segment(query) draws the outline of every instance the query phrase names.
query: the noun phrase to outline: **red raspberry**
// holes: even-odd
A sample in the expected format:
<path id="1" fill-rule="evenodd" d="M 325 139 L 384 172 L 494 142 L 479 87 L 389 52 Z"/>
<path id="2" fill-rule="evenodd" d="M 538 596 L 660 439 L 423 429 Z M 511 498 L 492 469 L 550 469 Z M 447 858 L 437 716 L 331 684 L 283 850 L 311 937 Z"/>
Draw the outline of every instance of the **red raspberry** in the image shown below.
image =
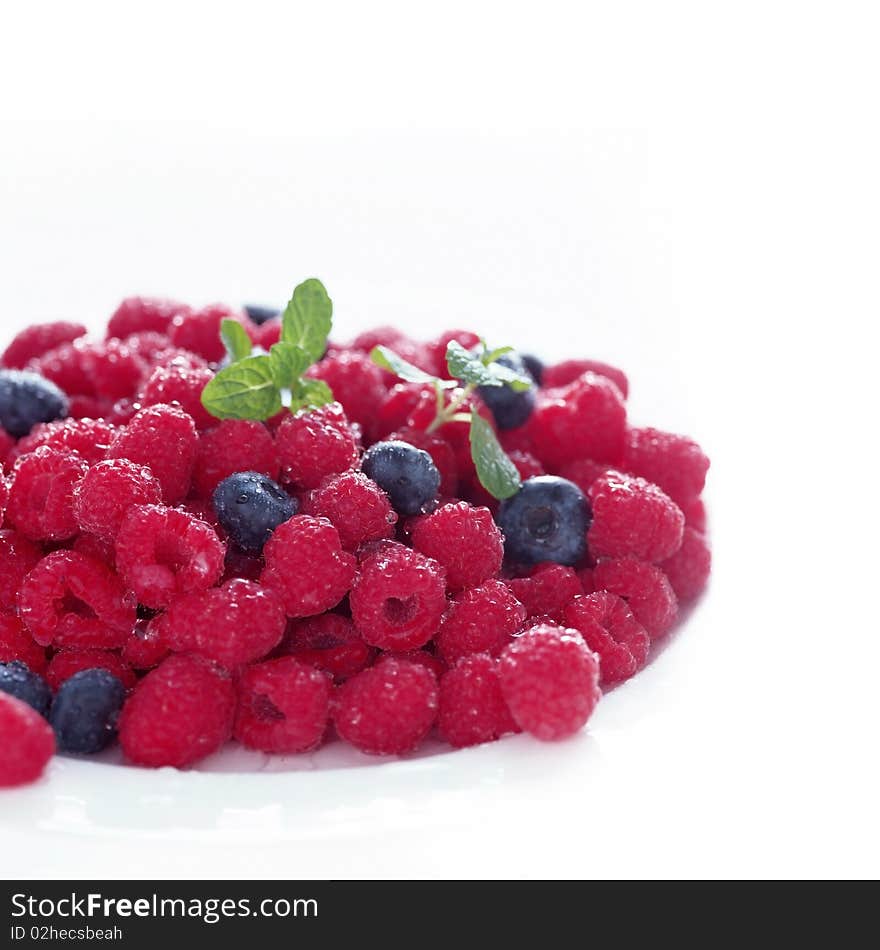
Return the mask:
<path id="1" fill-rule="evenodd" d="M 261 583 L 275 591 L 281 598 L 288 616 L 295 618 L 316 615 L 335 607 L 350 589 L 355 575 L 356 562 L 353 555 L 343 550 L 338 532 L 326 519 L 297 515 L 278 527 L 264 547 L 265 568 L 261 576 Z"/>
<path id="2" fill-rule="evenodd" d="M 356 467 L 359 457 L 357 439 L 340 404 L 333 403 L 313 411 L 301 411 L 292 415 L 288 413 L 276 432 L 276 442 L 285 479 L 297 486 L 309 489 L 317 488 L 327 476 L 340 473 Z"/>
<path id="3" fill-rule="evenodd" d="M 566 625 L 579 631 L 590 649 L 599 656 L 602 685 L 620 682 L 634 675 L 646 663 L 650 644 L 650 638 L 642 625 L 636 619 L 626 602 L 616 595 L 602 591 L 575 598 L 565 609 L 564 618 Z"/>
<path id="4" fill-rule="evenodd" d="M 513 634 L 520 629 L 526 618 L 526 610 L 504 583 L 497 580 L 491 580 L 479 587 L 464 591 L 455 598 L 444 616 L 436 640 L 437 651 L 447 663 L 452 664 L 465 655 L 484 652 L 496 655 L 508 644 Z"/>
<path id="5" fill-rule="evenodd" d="M 164 334 L 168 332 L 172 319 L 179 314 L 187 313 L 191 309 L 186 305 L 175 300 L 136 296 L 124 299 L 110 318 L 107 329 L 107 338 L 124 338 L 136 333 L 151 331 Z"/>
<path id="6" fill-rule="evenodd" d="M 136 670 L 146 670 L 154 668 L 165 659 L 170 651 L 161 631 L 161 623 L 164 615 L 158 615 L 149 621 L 139 621 L 126 640 L 122 648 L 122 660 Z"/>
<path id="7" fill-rule="evenodd" d="M 303 513 L 328 519 L 338 531 L 342 545 L 347 550 L 353 551 L 363 543 L 393 537 L 398 516 L 392 508 L 387 495 L 377 484 L 361 472 L 350 471 L 339 475 L 330 477 L 318 488 L 309 493 L 304 500 Z"/>
<path id="8" fill-rule="evenodd" d="M 699 498 L 695 498 L 681 507 L 685 518 L 686 525 L 701 533 L 705 534 L 707 529 L 707 514 L 704 502 Z"/>
<path id="9" fill-rule="evenodd" d="M 45 649 L 37 644 L 26 630 L 18 617 L 11 613 L 0 613 L 0 663 L 8 663 L 14 661 L 19 661 L 25 664 L 32 672 L 42 675 L 45 671 L 47 663 Z"/>
<path id="10" fill-rule="evenodd" d="M 80 533 L 73 542 L 71 549 L 94 559 L 102 562 L 112 570 L 116 570 L 115 553 L 115 538 L 102 538 L 90 533 Z"/>
<path id="11" fill-rule="evenodd" d="M 588 649 L 578 631 L 548 624 L 534 627 L 516 639 L 506 648 L 499 661 L 499 674 L 503 695 L 515 720 L 521 728 L 544 741 L 557 740 L 573 734 L 584 726 L 600 698 L 598 658 Z"/>
<path id="12" fill-rule="evenodd" d="M 165 504 L 172 505 L 180 503 L 188 495 L 198 444 L 198 437 L 193 419 L 178 407 L 159 405 L 142 410 L 136 414 L 127 427 L 115 437 L 107 453 L 108 458 L 124 458 L 134 463 L 148 466 L 160 483 Z"/>
<path id="13" fill-rule="evenodd" d="M 223 420 L 214 428 L 204 431 L 200 436 L 193 478 L 195 490 L 201 497 L 209 498 L 219 483 L 229 476 L 238 472 L 249 471 L 261 473 L 274 480 L 278 480 L 280 468 L 278 453 L 271 435 L 262 422 L 238 420 Z"/>
<path id="14" fill-rule="evenodd" d="M 244 579 L 233 579 L 219 588 L 190 594 L 172 602 L 160 625 L 161 635 L 173 652 L 192 653 L 217 662 L 231 670 L 263 658 L 280 643 L 284 634 L 286 620 L 281 599 L 271 590 Z"/>
<path id="15" fill-rule="evenodd" d="M 681 510 L 656 486 L 640 478 L 611 471 L 595 480 L 588 491 L 593 517 L 587 533 L 589 553 L 594 558 L 631 556 L 641 560 L 657 562 L 672 556 L 681 545 L 684 520 Z"/>
<path id="16" fill-rule="evenodd" d="M 427 345 L 428 351 L 433 361 L 434 366 L 431 371 L 442 378 L 451 378 L 448 369 L 446 355 L 449 342 L 454 340 L 458 342 L 466 349 L 472 349 L 480 344 L 480 338 L 478 334 L 468 330 L 453 329 L 445 332 Z"/>
<path id="17" fill-rule="evenodd" d="M 213 379 L 214 374 L 208 368 L 193 368 L 181 365 L 175 361 L 168 367 L 157 367 L 150 375 L 139 395 L 139 402 L 145 406 L 176 403 L 191 416 L 199 428 L 207 428 L 216 424 L 217 420 L 207 412 L 201 401 L 201 395 L 205 385 Z"/>
<path id="18" fill-rule="evenodd" d="M 71 343 L 64 343 L 46 352 L 29 363 L 28 368 L 52 381 L 69 396 L 95 396 L 94 377 L 94 369 L 92 355 L 92 347 L 81 338 Z"/>
<path id="19" fill-rule="evenodd" d="M 435 433 L 429 433 L 409 427 L 404 427 L 386 437 L 386 441 L 402 441 L 426 452 L 430 455 L 441 476 L 439 494 L 451 496 L 455 495 L 458 489 L 458 464 L 456 460 L 456 455 L 450 444 L 440 435 Z"/>
<path id="20" fill-rule="evenodd" d="M 173 370 L 171 369 L 201 370 L 210 369 L 208 361 L 190 351 L 169 345 L 164 349 L 156 353 L 150 361 L 150 371 L 158 369 Z"/>
<path id="21" fill-rule="evenodd" d="M 427 735 L 436 717 L 438 704 L 438 686 L 434 674 L 422 665 L 395 659 L 390 659 L 352 677 L 338 689 L 334 702 L 333 719 L 340 737 L 363 752 L 376 755 L 404 754 L 415 749 Z"/>
<path id="22" fill-rule="evenodd" d="M 586 496 L 589 491 L 596 479 L 612 471 L 607 464 L 599 463 L 589 459 L 583 458 L 568 463 L 560 469 L 559 475 L 571 481 L 579 487 Z"/>
<path id="23" fill-rule="evenodd" d="M 115 539 L 122 521 L 130 508 L 136 505 L 159 505 L 162 500 L 161 486 L 149 469 L 120 458 L 116 458 L 101 462 L 91 468 L 79 483 L 75 492 L 74 513 L 81 529 L 109 541 Z"/>
<path id="24" fill-rule="evenodd" d="M 617 463 L 623 454 L 626 422 L 626 410 L 620 393 L 616 386 L 604 377 L 586 373 L 564 389 L 544 391 L 528 423 L 529 434 L 539 459 L 553 470 L 577 459 L 586 456 L 598 461 Z"/>
<path id="25" fill-rule="evenodd" d="M 136 618 L 136 604 L 131 594 L 126 591 L 115 574 L 101 562 L 74 551 L 57 551 L 46 556 L 26 577 L 19 595 L 19 615 L 38 644 L 63 649 L 112 649 L 120 647 L 134 626 Z"/>
<path id="26" fill-rule="evenodd" d="M 507 581 L 509 587 L 515 596 L 525 607 L 529 618 L 544 616 L 552 618 L 554 622 L 562 622 L 564 609 L 571 600 L 583 593 L 583 588 L 577 574 L 572 568 L 553 563 L 544 563 L 535 566 L 528 576 Z"/>
<path id="27" fill-rule="evenodd" d="M 42 774 L 47 764 L 56 751 L 54 731 L 42 716 L 25 703 L 4 692 L 0 692 L 0 787 L 14 787 L 36 781 Z"/>
<path id="28" fill-rule="evenodd" d="M 513 450 L 508 453 L 508 456 L 517 469 L 522 480 L 547 474 L 545 468 L 541 463 L 534 455 L 527 451 L 517 450 Z"/>
<path id="29" fill-rule="evenodd" d="M 143 381 L 148 366 L 141 357 L 121 341 L 113 339 L 103 344 L 94 344 L 90 349 L 91 367 L 95 395 L 99 398 L 111 401 L 134 396 Z"/>
<path id="30" fill-rule="evenodd" d="M 356 627 L 366 643 L 388 650 L 410 650 L 419 648 L 429 641 L 437 631 L 446 603 L 444 569 L 435 561 L 400 544 L 384 541 L 362 561 L 350 597 L 351 612 Z"/>
<path id="31" fill-rule="evenodd" d="M 666 575 L 679 601 L 686 602 L 696 599 L 702 592 L 707 584 L 711 569 L 711 550 L 704 535 L 689 527 L 685 527 L 681 548 L 672 557 L 660 563 L 660 567 Z"/>
<path id="32" fill-rule="evenodd" d="M 513 429 L 501 430 L 498 434 L 499 441 L 506 453 L 509 455 L 514 452 L 520 452 L 528 454 L 535 458 L 534 449 L 528 433 L 528 425 L 526 424 Z"/>
<path id="33" fill-rule="evenodd" d="M 414 346 L 414 341 L 395 326 L 381 325 L 362 332 L 353 339 L 347 348 L 368 354 L 377 346 L 385 346 L 392 349 L 400 355 L 399 347 Z"/>
<path id="34" fill-rule="evenodd" d="M 459 478 L 469 479 L 475 472 L 470 443 L 470 426 L 468 422 L 455 421 L 444 424 L 441 431 L 442 437 L 452 448 L 455 457 Z M 436 417 L 436 398 L 433 392 L 424 394 L 407 420 L 407 427 L 423 431 L 427 429 Z M 463 401 L 460 408 L 462 412 L 475 412 L 482 416 L 494 430 L 495 426 L 494 419 L 490 411 L 478 396 L 472 394 Z M 462 397 L 462 389 L 456 389 L 444 391 L 445 405 Z"/>
<path id="35" fill-rule="evenodd" d="M 710 462 L 698 444 L 689 438 L 651 428 L 633 428 L 628 430 L 622 463 L 622 469 L 656 484 L 678 504 L 687 504 L 702 492 Z"/>
<path id="36" fill-rule="evenodd" d="M 59 451 L 42 446 L 33 452 L 19 458 L 14 467 L 6 520 L 23 535 L 32 540 L 61 541 L 72 537 L 79 531 L 74 512 L 74 493 L 89 466 L 78 454 Z"/>
<path id="37" fill-rule="evenodd" d="M 502 693 L 496 660 L 485 654 L 474 654 L 463 658 L 440 679 L 438 722 L 440 736 L 454 747 L 462 748 L 496 740 L 505 734 L 520 731 L 512 716 Z"/>
<path id="38" fill-rule="evenodd" d="M 9 485 L 3 474 L 3 468 L 0 464 L 0 526 L 2 526 L 10 492 Z"/>
<path id="39" fill-rule="evenodd" d="M 424 649 L 420 650 L 397 652 L 382 652 L 376 663 L 383 663 L 391 659 L 401 660 L 421 665 L 433 673 L 439 682 L 440 678 L 448 671 L 448 664 L 441 658 Z"/>
<path id="40" fill-rule="evenodd" d="M 52 322 L 30 325 L 15 336 L 4 352 L 0 361 L 4 367 L 20 369 L 26 367 L 29 362 L 58 347 L 85 335 L 87 331 L 84 325 L 65 321 Z"/>
<path id="41" fill-rule="evenodd" d="M 153 331 L 140 331 L 125 337 L 122 341 L 130 350 L 138 355 L 151 369 L 155 368 L 156 360 L 164 358 L 170 351 L 175 354 L 186 354 L 187 351 L 178 350 L 172 346 L 169 337 L 164 333 Z"/>
<path id="42" fill-rule="evenodd" d="M 254 328 L 249 331 L 254 344 L 268 351 L 275 344 L 280 341 L 282 329 L 282 321 L 278 318 L 270 320 L 263 324 Z"/>
<path id="43" fill-rule="evenodd" d="M 223 304 L 215 303 L 187 313 L 179 314 L 172 320 L 168 333 L 173 345 L 194 352 L 210 362 L 219 362 L 224 358 L 225 348 L 220 333 L 221 320 L 234 319 L 245 325 L 245 317 L 240 311 Z"/>
<path id="44" fill-rule="evenodd" d="M 386 439 L 389 433 L 405 425 L 406 420 L 425 394 L 431 394 L 435 391 L 430 384 L 408 383 L 396 383 L 385 395 L 382 402 L 377 410 L 376 418 L 371 430 L 377 439 Z"/>
<path id="45" fill-rule="evenodd" d="M 544 368 L 542 383 L 543 388 L 553 388 L 565 386 L 575 381 L 586 372 L 591 372 L 610 380 L 618 387 L 624 399 L 628 397 L 629 387 L 628 380 L 624 372 L 617 368 L 603 362 L 583 359 L 572 359 Z"/>
<path id="46" fill-rule="evenodd" d="M 353 421 L 367 428 L 372 424 L 386 391 L 381 370 L 368 356 L 355 352 L 343 352 L 338 355 L 327 357 L 307 371 L 307 376 L 325 381 L 332 391 L 336 400 L 345 406 L 346 415 Z"/>
<path id="47" fill-rule="evenodd" d="M 5 464 L 11 464 L 15 459 L 9 459 L 16 445 L 16 439 L 10 435 L 0 426 L 0 468 Z"/>
<path id="48" fill-rule="evenodd" d="M 89 464 L 103 460 L 111 443 L 117 432 L 115 426 L 102 419 L 67 419 L 38 425 L 25 437 L 19 441 L 15 451 L 18 457 L 34 451 L 42 445 L 64 452 L 78 452 Z"/>
<path id="49" fill-rule="evenodd" d="M 451 591 L 476 586 L 499 573 L 504 556 L 503 537 L 487 508 L 471 506 L 465 502 L 445 504 L 431 514 L 415 519 L 410 530 L 413 547 L 441 564 L 445 570 L 448 586 Z"/>
<path id="50" fill-rule="evenodd" d="M 108 650 L 90 649 L 60 650 L 50 661 L 45 677 L 52 690 L 57 691 L 61 684 L 77 673 L 89 669 L 103 669 L 108 671 L 120 680 L 127 689 L 132 689 L 137 682 L 137 678 L 130 666 L 121 659 L 119 655 Z"/>
<path id="51" fill-rule="evenodd" d="M 0 531 L 0 610 L 15 610 L 17 605 L 17 595 L 23 579 L 41 558 L 41 551 L 34 543 L 19 533 L 9 529 Z"/>
<path id="52" fill-rule="evenodd" d="M 631 558 L 601 560 L 593 570 L 593 580 L 596 590 L 605 590 L 626 600 L 633 613 L 652 639 L 659 638 L 670 630 L 677 616 L 678 608 L 676 596 L 666 576 L 659 567 Z"/>
<path id="53" fill-rule="evenodd" d="M 233 736 L 247 747 L 269 753 L 288 754 L 310 751 L 321 745 L 329 722 L 332 682 L 329 675 L 292 657 L 283 657 L 249 667 L 240 677 L 238 703 Z"/>
<path id="54" fill-rule="evenodd" d="M 111 424 L 115 424 L 114 420 L 109 418 L 113 408 L 113 404 L 106 400 L 95 397 L 82 395 L 74 395 L 69 398 L 68 409 L 68 418 L 74 420 L 102 419 Z"/>
<path id="55" fill-rule="evenodd" d="M 593 568 L 587 567 L 578 570 L 577 572 L 578 578 L 585 594 L 592 593 L 596 591 Z"/>
<path id="56" fill-rule="evenodd" d="M 342 682 L 369 665 L 375 651 L 361 639 L 349 618 L 336 614 L 328 613 L 322 615 L 293 621 L 289 624 L 284 646 L 284 653 L 294 656 L 301 661 L 331 674 L 336 682 Z"/>
<path id="57" fill-rule="evenodd" d="M 154 767 L 172 766 L 180 768 L 193 763 L 215 752 L 230 738 L 236 699 L 231 677 L 222 668 L 196 657 L 186 656 L 171 656 L 142 680 L 124 706 L 119 723 L 119 738 L 124 753 L 131 762 Z"/>
<path id="58" fill-rule="evenodd" d="M 208 589 L 220 580 L 224 565 L 225 547 L 209 525 L 183 511 L 158 505 L 132 507 L 123 520 L 116 541 L 116 561 L 119 572 L 140 603 L 153 609 L 166 608 L 177 596 Z"/>

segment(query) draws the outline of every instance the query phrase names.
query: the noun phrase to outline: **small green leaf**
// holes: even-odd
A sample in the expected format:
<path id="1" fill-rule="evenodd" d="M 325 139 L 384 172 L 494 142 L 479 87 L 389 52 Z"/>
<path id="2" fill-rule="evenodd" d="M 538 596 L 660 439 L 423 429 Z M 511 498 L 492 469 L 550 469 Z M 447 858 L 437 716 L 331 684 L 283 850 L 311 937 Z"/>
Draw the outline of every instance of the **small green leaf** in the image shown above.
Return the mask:
<path id="1" fill-rule="evenodd" d="M 506 385 L 517 391 L 524 391 L 532 387 L 532 380 L 497 362 L 485 363 L 482 357 L 464 348 L 454 339 L 447 346 L 447 364 L 451 375 L 464 382 L 479 386 L 499 386 Z"/>
<path id="2" fill-rule="evenodd" d="M 226 349 L 231 363 L 237 362 L 250 356 L 252 349 L 252 343 L 245 329 L 238 321 L 231 319 L 222 319 L 221 324 L 221 337 Z"/>
<path id="3" fill-rule="evenodd" d="M 332 303 L 322 283 L 314 277 L 298 285 L 295 290 L 282 315 L 282 341 L 302 348 L 308 354 L 310 365 L 320 360 L 324 353 L 327 341 L 332 325 Z"/>
<path id="4" fill-rule="evenodd" d="M 513 352 L 514 348 L 510 346 L 503 346 L 490 351 L 485 352 L 481 359 L 485 366 L 498 360 L 502 356 L 508 353 Z"/>
<path id="5" fill-rule="evenodd" d="M 440 384 L 447 388 L 451 382 L 454 387 L 454 382 L 446 380 L 440 380 L 422 370 L 405 360 L 389 348 L 380 345 L 373 348 L 370 354 L 372 360 L 375 364 L 408 382 Z"/>
<path id="6" fill-rule="evenodd" d="M 252 356 L 235 363 L 219 372 L 204 388 L 201 399 L 203 405 L 209 413 L 220 419 L 240 419 L 261 420 L 269 418 L 281 410 L 282 406 L 279 390 L 272 371 L 272 362 L 269 356 Z"/>
<path id="7" fill-rule="evenodd" d="M 297 382 L 292 391 L 290 409 L 294 412 L 304 407 L 313 408 L 318 408 L 334 401 L 334 396 L 329 386 L 323 380 L 307 378 L 303 378 Z"/>
<path id="8" fill-rule="evenodd" d="M 510 497 L 518 491 L 521 485 L 521 479 L 518 471 L 513 463 L 504 452 L 488 422 L 477 413 L 473 413 L 471 417 L 470 438 L 471 452 L 480 482 L 493 497 L 502 500 Z"/>
<path id="9" fill-rule="evenodd" d="M 271 347 L 269 354 L 273 374 L 277 387 L 285 389 L 291 389 L 311 363 L 308 355 L 302 348 L 291 343 L 283 342 L 278 342 Z"/>

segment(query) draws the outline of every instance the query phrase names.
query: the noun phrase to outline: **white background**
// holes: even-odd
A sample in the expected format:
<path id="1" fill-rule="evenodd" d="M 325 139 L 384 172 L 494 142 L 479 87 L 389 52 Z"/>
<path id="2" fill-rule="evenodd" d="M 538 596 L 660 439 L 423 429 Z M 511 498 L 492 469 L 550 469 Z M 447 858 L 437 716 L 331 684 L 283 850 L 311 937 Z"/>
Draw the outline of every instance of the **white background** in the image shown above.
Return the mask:
<path id="1" fill-rule="evenodd" d="M 878 168 L 876 30 L 869 3 L 632 4 L 241 4 L 153 3 L 149 4 L 37 4 L 4 15 L 0 35 L 0 316 L 5 334 L 32 320 L 67 317 L 103 321 L 121 296 L 134 292 L 278 303 L 306 275 L 322 276 L 334 297 L 340 335 L 391 318 L 428 333 L 444 325 L 476 325 L 494 339 L 557 355 L 581 352 L 624 365 L 632 379 L 635 420 L 693 433 L 714 458 L 708 493 L 716 558 L 713 586 L 689 624 L 648 672 L 605 700 L 587 736 L 551 750 L 522 745 L 446 758 L 436 777 L 456 794 L 393 778 L 396 765 L 347 773 L 335 812 L 300 803 L 315 824 L 296 824 L 296 797 L 315 794 L 308 776 L 285 776 L 282 828 L 256 819 L 269 788 L 211 784 L 209 794 L 228 803 L 225 826 L 187 835 L 193 802 L 149 844 L 149 827 L 138 825 L 136 857 L 124 824 L 93 841 L 83 824 L 65 830 L 64 815 L 89 812 L 88 790 L 64 793 L 62 772 L 34 794 L 0 799 L 10 824 L 1 873 L 167 874 L 306 876 L 877 876 L 878 852 L 877 383 Z M 225 833 L 237 814 L 267 832 L 259 847 Z"/>

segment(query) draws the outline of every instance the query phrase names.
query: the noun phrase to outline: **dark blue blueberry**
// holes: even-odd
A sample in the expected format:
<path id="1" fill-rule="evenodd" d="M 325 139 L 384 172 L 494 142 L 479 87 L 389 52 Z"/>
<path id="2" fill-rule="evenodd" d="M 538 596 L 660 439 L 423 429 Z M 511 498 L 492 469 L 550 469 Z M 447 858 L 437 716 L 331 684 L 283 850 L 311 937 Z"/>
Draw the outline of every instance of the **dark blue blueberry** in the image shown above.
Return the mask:
<path id="1" fill-rule="evenodd" d="M 402 441 L 385 441 L 374 444 L 364 455 L 362 465 L 363 472 L 381 487 L 389 497 L 392 505 L 398 513 L 407 516 L 415 515 L 429 510 L 439 491 L 441 476 L 430 455 L 426 452 Z"/>
<path id="2" fill-rule="evenodd" d="M 82 754 L 96 753 L 104 749 L 115 737 L 117 720 L 125 699 L 125 688 L 118 678 L 104 669 L 89 669 L 78 672 L 61 685 L 52 705 L 49 720 L 55 732 L 59 751 Z"/>
<path id="3" fill-rule="evenodd" d="M 571 566 L 578 563 L 586 554 L 586 533 L 591 520 L 591 511 L 583 492 L 569 480 L 554 476 L 538 476 L 526 480 L 517 494 L 501 502 L 496 519 L 505 539 L 505 553 L 509 561 L 526 565 L 548 561 Z"/>
<path id="4" fill-rule="evenodd" d="M 257 325 L 261 325 L 280 315 L 280 310 L 275 308 L 249 304 L 245 304 L 244 309 L 251 321 Z"/>
<path id="5" fill-rule="evenodd" d="M 535 355 L 529 354 L 523 354 L 521 358 L 526 369 L 532 377 L 537 385 L 542 385 L 543 377 L 545 366 L 543 361 Z"/>
<path id="6" fill-rule="evenodd" d="M 26 703 L 43 716 L 47 717 L 52 699 L 51 689 L 43 678 L 29 669 L 25 664 L 19 661 L 13 661 L 7 664 L 0 664 L 0 690 Z"/>
<path id="7" fill-rule="evenodd" d="M 498 428 L 504 430 L 516 428 L 524 424 L 532 413 L 536 399 L 534 389 L 518 392 L 508 386 L 484 386 L 478 387 L 479 394 L 492 413 Z M 517 353 L 509 353 L 500 357 L 496 362 L 524 375 L 530 375 L 522 359 Z"/>
<path id="8" fill-rule="evenodd" d="M 13 370 L 0 370 L 0 426 L 17 439 L 28 434 L 35 425 L 67 417 L 68 401 L 66 396 L 54 383 L 35 373 Z"/>
<path id="9" fill-rule="evenodd" d="M 254 472 L 240 472 L 226 478 L 216 488 L 213 497 L 213 505 L 219 521 L 226 532 L 239 548 L 249 553 L 259 554 L 275 529 L 298 512 L 298 501 L 289 495 L 273 480 L 262 474 Z"/>

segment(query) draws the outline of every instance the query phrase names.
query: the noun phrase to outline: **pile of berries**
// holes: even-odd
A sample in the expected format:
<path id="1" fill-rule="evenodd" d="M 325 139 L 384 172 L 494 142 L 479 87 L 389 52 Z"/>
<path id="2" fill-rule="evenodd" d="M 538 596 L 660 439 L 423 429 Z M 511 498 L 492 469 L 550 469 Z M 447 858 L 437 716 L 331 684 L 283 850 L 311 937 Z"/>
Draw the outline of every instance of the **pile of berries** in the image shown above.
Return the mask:
<path id="1" fill-rule="evenodd" d="M 627 378 L 619 369 L 590 359 L 551 364 L 505 349 L 478 362 L 520 386 L 451 382 L 451 342 L 467 357 L 481 342 L 473 332 L 454 330 L 424 344 L 386 326 L 360 335 L 347 346 L 328 344 L 296 383 L 304 399 L 333 394 L 265 418 L 216 418 L 202 392 L 228 362 L 229 323 L 255 353 L 267 353 L 288 335 L 279 313 L 265 308 L 191 307 L 171 300 L 129 298 L 111 316 L 104 340 L 88 339 L 85 328 L 66 321 L 33 326 L 18 334 L 3 353 L 0 383 L 0 787 L 35 781 L 54 752 L 92 755 L 117 740 L 127 761 L 146 766 L 189 766 L 233 740 L 266 753 L 293 754 L 339 739 L 370 755 L 411 753 L 431 732 L 458 748 L 525 731 L 545 741 L 569 736 L 583 727 L 605 688 L 633 676 L 709 579 L 710 555 L 701 493 L 710 462 L 696 443 L 680 435 L 628 424 Z M 466 419 L 477 418 L 517 479 L 515 488 L 492 497 Z M 371 355 L 380 346 L 409 366 L 408 380 Z"/>

